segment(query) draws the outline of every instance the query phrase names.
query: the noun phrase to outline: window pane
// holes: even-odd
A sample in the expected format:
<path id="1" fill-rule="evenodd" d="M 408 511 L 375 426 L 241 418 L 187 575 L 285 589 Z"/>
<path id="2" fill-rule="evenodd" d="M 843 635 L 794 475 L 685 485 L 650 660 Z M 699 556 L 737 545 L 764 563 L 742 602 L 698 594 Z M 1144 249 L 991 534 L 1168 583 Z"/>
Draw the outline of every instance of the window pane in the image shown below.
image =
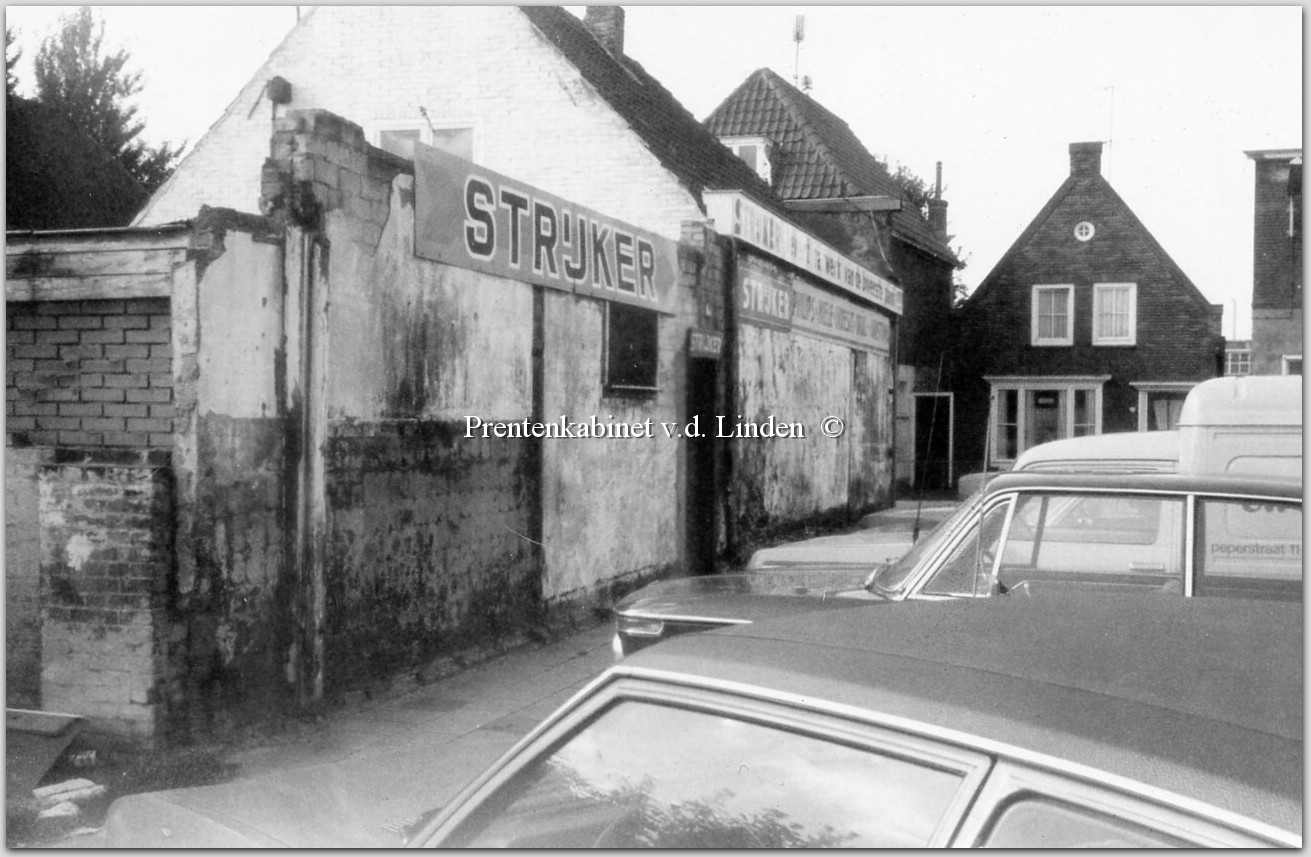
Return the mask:
<path id="1" fill-rule="evenodd" d="M 1096 426 L 1096 416 L 1094 412 L 1095 390 L 1077 389 L 1073 391 L 1075 412 L 1074 417 L 1073 436 L 1077 437 L 1094 434 Z"/>
<path id="2" fill-rule="evenodd" d="M 1169 430 L 1177 428 L 1186 394 L 1164 393 L 1149 393 L 1147 397 L 1148 403 L 1148 430 Z"/>
<path id="3" fill-rule="evenodd" d="M 988 510 L 984 517 L 982 526 L 977 526 L 948 556 L 924 587 L 923 593 L 933 595 L 992 595 L 992 567 L 996 549 L 1010 504 L 1002 503 Z"/>
<path id="4" fill-rule="evenodd" d="M 1245 503 L 1234 500 L 1200 500 L 1197 567 L 1195 594 L 1288 597 L 1300 599 L 1302 586 L 1302 511 L 1300 505 L 1292 503 Z"/>
<path id="5" fill-rule="evenodd" d="M 1065 425 L 1065 390 L 1024 390 L 1026 413 L 1025 449 L 1042 443 L 1067 437 Z"/>
<path id="6" fill-rule="evenodd" d="M 1018 405 L 1019 391 L 1011 389 L 998 391 L 997 398 L 998 416 L 996 457 L 1002 460 L 1014 460 L 1018 454 Z"/>
<path id="7" fill-rule="evenodd" d="M 754 171 L 757 171 L 757 145 L 739 145 L 738 152 L 739 157 Z"/>
<path id="8" fill-rule="evenodd" d="M 1183 593 L 1183 499 L 1112 493 L 1043 493 L 1021 497 L 1002 554 L 999 580 L 1009 589 L 1022 582 L 1093 583 L 1139 588 L 1148 587 Z"/>
<path id="9" fill-rule="evenodd" d="M 432 146 L 448 153 L 467 160 L 473 161 L 473 130 L 469 128 L 434 128 L 432 132 Z"/>
<path id="10" fill-rule="evenodd" d="M 1064 289 L 1043 289 L 1038 291 L 1038 339 L 1063 339 L 1068 337 L 1068 306 L 1069 292 Z"/>
<path id="11" fill-rule="evenodd" d="M 990 848 L 1062 848 L 1091 847 L 1102 848 L 1185 847 L 1190 844 L 1160 832 L 1087 809 L 1044 799 L 1027 799 L 1011 804 L 1004 809 L 993 825 L 984 846 Z"/>
<path id="12" fill-rule="evenodd" d="M 379 142 L 380 148 L 402 157 L 412 159 L 414 155 L 414 144 L 420 141 L 420 131 L 417 127 L 410 129 L 388 129 L 380 131 Z"/>
<path id="13" fill-rule="evenodd" d="M 607 386 L 631 388 L 655 389 L 657 381 L 658 359 L 658 315 L 655 311 L 609 302 L 607 306 Z"/>
<path id="14" fill-rule="evenodd" d="M 959 774 L 784 729 L 704 712 L 642 702 L 623 702 L 611 708 L 546 757 L 523 770 L 456 834 L 455 845 L 474 847 L 549 847 L 766 848 L 839 846 L 862 847 L 910 847 L 926 845 L 964 778 Z"/>

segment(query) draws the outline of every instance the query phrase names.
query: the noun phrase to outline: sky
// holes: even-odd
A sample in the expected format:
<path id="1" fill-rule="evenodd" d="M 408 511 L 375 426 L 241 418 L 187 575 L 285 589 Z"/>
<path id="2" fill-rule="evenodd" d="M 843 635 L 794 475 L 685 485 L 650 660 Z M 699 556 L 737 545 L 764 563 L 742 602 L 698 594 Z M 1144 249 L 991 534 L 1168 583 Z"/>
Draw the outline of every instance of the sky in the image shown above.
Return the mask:
<path id="1" fill-rule="evenodd" d="M 845 120 L 871 153 L 932 182 L 940 160 L 951 235 L 967 264 L 959 278 L 971 289 L 982 280 L 1069 174 L 1069 142 L 1104 141 L 1103 174 L 1209 300 L 1224 307 L 1224 335 L 1245 340 L 1251 327 L 1253 165 L 1245 151 L 1302 147 L 1303 16 L 1301 6 L 628 6 L 624 48 L 701 120 L 755 70 L 767 66 L 790 80 L 799 74 L 812 80 L 811 96 Z M 142 76 L 143 90 L 136 100 L 149 143 L 197 141 L 296 22 L 295 6 L 96 6 L 110 49 L 126 48 Z M 32 89 L 31 61 L 69 6 L 7 6 L 6 20 L 24 54 L 17 71 L 20 93 Z M 794 23 L 804 15 L 804 40 L 793 42 Z"/>

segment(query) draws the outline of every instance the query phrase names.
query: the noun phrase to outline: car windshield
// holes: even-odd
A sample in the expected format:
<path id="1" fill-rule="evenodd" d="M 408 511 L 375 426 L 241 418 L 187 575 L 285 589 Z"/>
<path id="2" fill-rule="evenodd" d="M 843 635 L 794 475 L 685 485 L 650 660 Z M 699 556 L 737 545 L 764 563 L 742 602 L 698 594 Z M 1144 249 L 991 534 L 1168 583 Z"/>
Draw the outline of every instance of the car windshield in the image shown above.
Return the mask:
<path id="1" fill-rule="evenodd" d="M 912 546 L 910 550 L 899 559 L 890 563 L 875 571 L 867 588 L 875 594 L 886 597 L 895 597 L 901 592 L 907 580 L 919 565 L 922 558 L 930 555 L 957 529 L 959 524 L 977 513 L 983 501 L 984 491 L 980 490 L 963 503 L 952 515 L 941 522 Z"/>

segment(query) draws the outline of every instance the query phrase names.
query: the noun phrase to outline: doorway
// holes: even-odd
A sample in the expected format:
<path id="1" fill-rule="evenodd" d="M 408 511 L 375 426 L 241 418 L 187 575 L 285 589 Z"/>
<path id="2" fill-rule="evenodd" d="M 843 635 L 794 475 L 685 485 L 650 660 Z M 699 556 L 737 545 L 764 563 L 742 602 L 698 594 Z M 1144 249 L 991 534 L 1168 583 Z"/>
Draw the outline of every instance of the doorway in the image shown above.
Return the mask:
<path id="1" fill-rule="evenodd" d="M 949 490 L 953 488 L 954 472 L 953 450 L 954 396 L 950 393 L 914 393 L 915 409 L 915 465 L 912 485 L 917 491 L 936 490 Z"/>
<path id="2" fill-rule="evenodd" d="M 718 542 L 718 515 L 717 443 L 713 435 L 717 405 L 717 361 L 712 359 L 688 358 L 687 401 L 687 419 L 699 418 L 701 437 L 686 436 L 687 500 L 686 504 L 687 564 L 689 574 L 713 574 Z"/>

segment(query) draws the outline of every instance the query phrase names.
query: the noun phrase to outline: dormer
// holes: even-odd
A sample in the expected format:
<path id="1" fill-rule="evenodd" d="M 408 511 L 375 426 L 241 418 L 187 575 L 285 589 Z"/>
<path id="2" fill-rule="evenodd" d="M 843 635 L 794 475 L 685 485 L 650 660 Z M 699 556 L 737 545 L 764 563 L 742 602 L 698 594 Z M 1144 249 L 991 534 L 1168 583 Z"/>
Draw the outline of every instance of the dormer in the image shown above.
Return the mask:
<path id="1" fill-rule="evenodd" d="M 720 142 L 728 148 L 751 168 L 768 184 L 772 184 L 772 153 L 774 145 L 770 139 L 762 136 L 728 136 L 719 138 Z"/>

